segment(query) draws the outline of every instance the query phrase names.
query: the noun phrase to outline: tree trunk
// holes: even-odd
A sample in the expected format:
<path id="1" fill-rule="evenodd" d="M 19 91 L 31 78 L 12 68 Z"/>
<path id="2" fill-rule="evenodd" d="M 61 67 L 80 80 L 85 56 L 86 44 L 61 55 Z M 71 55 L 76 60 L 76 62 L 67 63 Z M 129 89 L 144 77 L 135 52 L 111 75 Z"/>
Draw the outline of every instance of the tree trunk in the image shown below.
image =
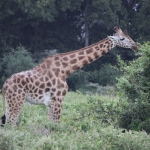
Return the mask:
<path id="1" fill-rule="evenodd" d="M 85 47 L 88 46 L 89 46 L 89 34 L 88 21 L 85 20 Z"/>

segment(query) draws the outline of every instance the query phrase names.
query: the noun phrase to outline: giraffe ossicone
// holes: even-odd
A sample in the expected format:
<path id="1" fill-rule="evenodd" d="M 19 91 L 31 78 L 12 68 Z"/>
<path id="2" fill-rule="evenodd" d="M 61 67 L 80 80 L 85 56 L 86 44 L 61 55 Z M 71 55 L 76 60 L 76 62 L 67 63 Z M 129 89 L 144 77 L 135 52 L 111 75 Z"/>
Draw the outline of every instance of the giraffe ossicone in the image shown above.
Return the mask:
<path id="1" fill-rule="evenodd" d="M 125 48 L 136 49 L 137 47 L 136 43 L 130 38 L 127 32 L 122 32 L 121 28 L 115 28 L 116 33 L 112 36 L 108 36 L 108 37 L 96 43 L 84 48 L 70 52 L 59 54 L 54 55 L 47 58 L 40 64 L 33 69 L 14 74 L 8 79 L 5 82 L 2 89 L 2 95 L 5 102 L 5 113 L 2 117 L 2 124 L 9 122 L 16 123 L 18 117 L 23 106 L 26 101 L 32 104 L 42 104 L 48 106 L 48 113 L 49 119 L 54 121 L 59 122 L 62 108 L 62 102 L 68 90 L 68 86 L 66 82 L 66 79 L 70 74 L 88 64 L 89 64 L 102 56 L 110 50 L 116 46 L 124 47 Z"/>

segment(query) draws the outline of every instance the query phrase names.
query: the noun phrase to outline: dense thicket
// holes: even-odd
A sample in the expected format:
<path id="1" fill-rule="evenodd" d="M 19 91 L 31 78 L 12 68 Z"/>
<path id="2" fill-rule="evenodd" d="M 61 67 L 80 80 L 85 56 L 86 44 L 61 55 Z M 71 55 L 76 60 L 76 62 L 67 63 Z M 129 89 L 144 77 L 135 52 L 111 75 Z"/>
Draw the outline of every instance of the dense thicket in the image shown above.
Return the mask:
<path id="1" fill-rule="evenodd" d="M 149 42 L 140 46 L 139 50 L 140 50 L 138 54 L 137 54 L 139 58 L 131 62 L 127 65 L 127 64 L 120 60 L 121 68 L 123 72 L 123 76 L 119 79 L 119 81 L 117 85 L 119 91 L 120 97 L 124 105 L 123 107 L 123 111 L 120 118 L 120 126 L 131 130 L 144 130 L 150 133 L 150 125 L 149 127 L 150 121 L 150 44 Z"/>
<path id="2" fill-rule="evenodd" d="M 116 122 L 118 118 L 119 113 L 121 110 L 120 103 L 117 97 L 110 95 L 110 90 L 108 87 L 103 94 L 105 95 L 92 94 L 91 96 L 86 94 L 86 95 L 79 92 L 68 92 L 63 103 L 63 108 L 61 120 L 59 124 L 53 122 L 49 122 L 47 118 L 47 110 L 45 106 L 37 105 L 32 105 L 32 107 L 27 104 L 25 104 L 22 110 L 16 127 L 7 125 L 6 124 L 4 128 L 0 128 L 0 149 L 3 150 L 67 150 L 150 150 L 150 140 L 149 136 L 144 131 L 139 132 L 131 131 L 127 133 L 125 129 L 123 134 L 122 129 L 116 128 Z M 0 112 L 2 112 L 3 106 L 2 101 L 0 101 Z"/>
<path id="3" fill-rule="evenodd" d="M 113 1 L 109 0 L 45 0 L 39 0 L 35 1 L 31 0 L 26 1 L 22 0 L 14 0 L 8 1 L 2 0 L 0 3 L 0 62 L 3 62 L 5 57 L 9 53 L 11 53 L 11 49 L 17 50 L 17 48 L 20 44 L 24 47 L 31 53 L 33 61 L 37 63 L 41 60 L 46 51 L 53 50 L 57 50 L 57 52 L 65 52 L 70 51 L 81 48 L 88 45 L 98 41 L 113 33 L 113 26 L 120 26 L 124 30 L 128 30 L 132 38 L 136 41 L 142 42 L 149 39 L 150 35 L 148 34 L 150 18 L 149 19 L 150 11 L 150 2 L 147 0 L 117 0 Z M 116 64 L 116 54 L 120 54 L 124 60 L 131 60 L 135 57 L 133 52 L 130 50 L 124 50 L 119 48 L 114 50 L 113 50 L 105 56 L 83 69 L 86 71 L 93 71 L 98 70 L 106 63 Z M 0 63 L 0 74 L 1 78 L 5 78 L 6 76 L 4 69 L 10 69 L 5 67 Z M 29 65 L 24 68 L 28 69 Z M 3 83 L 0 81 L 0 85 Z M 10 63 L 9 61 L 7 62 L 4 63 Z"/>

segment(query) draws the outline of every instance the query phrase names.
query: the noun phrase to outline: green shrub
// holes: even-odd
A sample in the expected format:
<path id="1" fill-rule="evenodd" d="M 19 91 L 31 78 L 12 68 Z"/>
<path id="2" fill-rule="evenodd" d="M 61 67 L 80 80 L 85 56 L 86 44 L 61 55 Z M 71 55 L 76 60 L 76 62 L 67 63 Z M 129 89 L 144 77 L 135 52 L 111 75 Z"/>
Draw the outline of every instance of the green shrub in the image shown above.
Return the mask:
<path id="1" fill-rule="evenodd" d="M 43 137 L 39 143 L 38 148 L 38 150 L 58 150 L 56 149 L 63 150 L 131 150 L 149 150 L 150 146 L 149 144 L 150 140 L 147 135 L 143 132 L 139 133 L 137 132 L 133 132 L 121 133 L 121 130 L 117 130 L 112 127 L 102 128 L 98 127 L 92 129 L 87 132 L 86 133 L 82 131 L 78 132 L 74 132 L 73 134 L 67 134 L 67 133 L 63 135 L 60 132 L 59 136 L 62 138 L 58 138 L 58 137 L 54 135 L 47 138 L 45 137 Z"/>
<path id="2" fill-rule="evenodd" d="M 90 72 L 91 76 L 91 79 L 90 79 L 93 83 L 97 83 L 102 86 L 110 85 L 114 85 L 117 81 L 117 80 L 116 78 L 120 76 L 120 72 L 114 68 L 111 64 L 106 64 L 102 66 L 100 70 L 96 70 L 92 72 Z"/>
<path id="3" fill-rule="evenodd" d="M 0 134 L 0 150 L 15 150 L 14 145 L 12 139 L 12 137 L 8 134 L 4 134 L 2 131 Z"/>
<path id="4" fill-rule="evenodd" d="M 89 85 L 90 82 L 95 83 L 96 83 L 101 86 L 114 85 L 117 81 L 117 79 L 116 78 L 120 76 L 120 71 L 119 71 L 113 67 L 113 66 L 109 64 L 106 64 L 102 66 L 100 70 L 96 70 L 91 72 L 87 72 L 83 70 L 79 70 L 70 75 L 67 80 L 68 84 L 70 89 L 74 91 L 78 89 L 79 90 L 83 90 L 81 89 L 89 90 L 90 92 L 91 88 L 91 87 L 86 85 Z M 92 89 L 93 87 L 96 91 L 96 87 L 92 86 Z"/>
<path id="5" fill-rule="evenodd" d="M 146 130 L 149 134 L 150 130 L 150 126 L 148 126 L 150 118 L 150 44 L 149 42 L 139 46 L 139 51 L 137 54 L 138 58 L 127 65 L 122 61 L 119 59 L 121 66 L 120 70 L 121 69 L 124 75 L 118 80 L 117 88 L 118 88 L 120 97 L 123 101 L 127 102 L 124 106 L 124 110 L 121 115 L 120 120 L 120 126 L 128 129 L 141 130 Z"/>
<path id="6" fill-rule="evenodd" d="M 77 71 L 72 74 L 67 78 L 67 82 L 69 86 L 69 89 L 75 91 L 79 88 L 81 88 L 85 86 L 85 84 L 89 83 L 88 82 L 88 79 L 90 75 L 89 73 L 84 71 L 85 70 L 79 70 Z"/>
<path id="7" fill-rule="evenodd" d="M 122 132 L 123 129 L 119 129 L 118 127 L 114 127 L 116 120 L 121 109 L 120 103 L 118 98 L 113 96 L 107 95 L 85 95 L 80 92 L 68 92 L 63 103 L 63 107 L 61 120 L 59 124 L 54 123 L 50 122 L 47 118 L 47 107 L 39 105 L 34 105 L 30 106 L 27 104 L 25 104 L 21 112 L 19 119 L 19 126 L 13 127 L 7 125 L 3 128 L 0 128 L 0 150 L 129 150 L 127 149 L 136 150 L 150 150 L 150 140 L 149 136 L 144 131 L 140 132 L 131 131 L 123 133 Z M 2 101 L 0 101 L 0 106 L 2 105 Z M 1 112 L 3 107 L 0 107 Z"/>
<path id="8" fill-rule="evenodd" d="M 23 46 L 19 46 L 15 49 L 11 49 L 11 51 L 9 53 L 5 54 L 2 60 L 1 67 L 0 66 L 1 71 L 0 72 L 3 72 L 2 77 L 0 81 L 0 85 L 1 84 L 9 77 L 13 74 L 18 72 L 27 70 L 32 68 L 36 65 L 35 64 L 32 59 L 31 55 Z"/>

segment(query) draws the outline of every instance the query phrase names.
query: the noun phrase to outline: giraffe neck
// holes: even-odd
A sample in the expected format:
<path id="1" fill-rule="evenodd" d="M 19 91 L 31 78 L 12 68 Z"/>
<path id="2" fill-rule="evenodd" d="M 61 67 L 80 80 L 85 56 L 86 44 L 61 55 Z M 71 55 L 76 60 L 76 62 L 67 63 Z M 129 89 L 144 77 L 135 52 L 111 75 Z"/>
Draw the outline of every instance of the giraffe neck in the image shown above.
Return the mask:
<path id="1" fill-rule="evenodd" d="M 54 71 L 55 76 L 59 76 L 63 78 L 65 80 L 69 75 L 75 71 L 96 60 L 105 54 L 111 49 L 115 46 L 112 41 L 108 38 L 105 38 L 105 39 L 98 42 L 87 47 L 77 50 L 70 52 L 59 54 L 49 57 L 45 60 L 39 65 L 35 68 L 38 72 L 43 72 L 43 74 L 47 73 L 46 69 L 47 70 L 50 70 L 47 72 L 51 73 L 49 72 L 53 73 Z"/>
<path id="2" fill-rule="evenodd" d="M 105 38 L 105 39 L 100 41 L 97 43 L 91 45 L 87 47 L 83 48 L 82 49 L 67 53 L 62 54 L 62 59 L 67 60 L 68 57 L 69 60 L 69 67 L 67 76 L 69 75 L 75 71 L 91 63 L 99 58 L 105 54 L 114 47 L 113 43 L 109 38 Z M 62 69 L 66 68 L 65 67 L 65 64 L 64 64 Z"/>

